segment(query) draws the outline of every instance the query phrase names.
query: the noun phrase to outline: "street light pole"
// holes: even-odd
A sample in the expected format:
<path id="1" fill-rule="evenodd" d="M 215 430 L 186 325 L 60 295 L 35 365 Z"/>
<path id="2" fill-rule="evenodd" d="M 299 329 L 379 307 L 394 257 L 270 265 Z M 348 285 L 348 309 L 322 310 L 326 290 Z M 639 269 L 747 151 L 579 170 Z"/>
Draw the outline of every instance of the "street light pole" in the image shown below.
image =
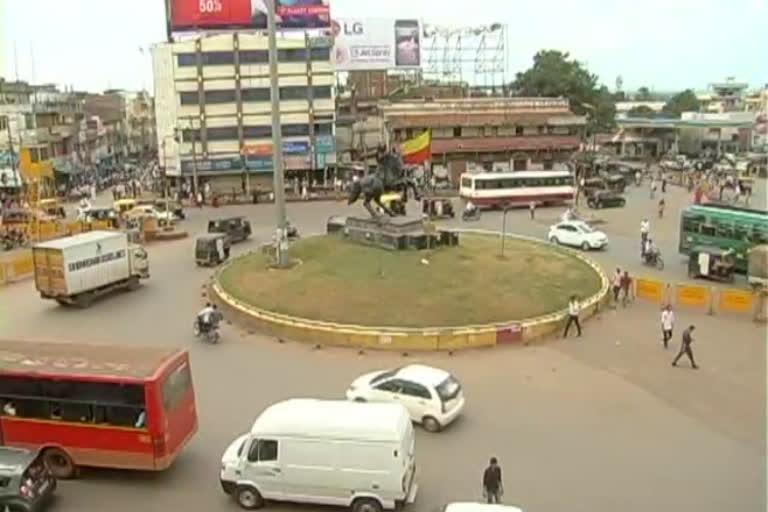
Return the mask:
<path id="1" fill-rule="evenodd" d="M 283 156 L 282 145 L 280 107 L 278 65 L 278 56 L 276 38 L 276 29 L 275 0 L 269 0 L 265 3 L 267 7 L 270 86 L 273 152 L 273 185 L 277 220 L 276 241 L 276 256 L 278 268 L 287 266 L 288 260 L 286 237 L 286 213 L 284 191 Z"/>

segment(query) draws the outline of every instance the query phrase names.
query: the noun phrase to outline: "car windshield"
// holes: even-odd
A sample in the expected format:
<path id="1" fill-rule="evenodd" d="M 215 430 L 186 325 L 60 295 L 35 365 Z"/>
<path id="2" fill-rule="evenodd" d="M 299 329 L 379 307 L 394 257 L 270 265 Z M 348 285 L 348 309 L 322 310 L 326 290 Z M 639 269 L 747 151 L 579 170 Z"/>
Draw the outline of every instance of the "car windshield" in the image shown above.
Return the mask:
<path id="1" fill-rule="evenodd" d="M 592 228 L 585 224 L 577 224 L 576 226 L 579 231 L 583 233 L 593 233 L 594 231 Z"/>
<path id="2" fill-rule="evenodd" d="M 449 376 L 446 380 L 436 387 L 436 391 L 442 400 L 445 401 L 455 398 L 458 394 L 461 388 L 460 383 L 453 376 Z"/>
<path id="3" fill-rule="evenodd" d="M 397 369 L 387 370 L 382 372 L 374 377 L 370 382 L 371 386 L 377 384 L 396 375 L 400 368 L 395 368 Z"/>

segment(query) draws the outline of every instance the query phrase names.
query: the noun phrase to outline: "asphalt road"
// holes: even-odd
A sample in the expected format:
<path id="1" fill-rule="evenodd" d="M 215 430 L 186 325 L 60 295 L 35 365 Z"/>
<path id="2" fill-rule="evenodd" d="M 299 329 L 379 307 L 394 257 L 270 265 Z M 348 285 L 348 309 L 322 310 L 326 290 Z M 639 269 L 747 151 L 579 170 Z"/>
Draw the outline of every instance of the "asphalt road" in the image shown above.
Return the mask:
<path id="1" fill-rule="evenodd" d="M 416 452 L 420 493 L 411 511 L 430 512 L 448 501 L 480 499 L 480 477 L 490 455 L 497 455 L 503 468 L 507 502 L 519 504 L 528 512 L 624 511 L 765 512 L 765 506 L 766 330 L 741 317 L 712 317 L 693 312 L 678 311 L 678 327 L 691 321 L 698 326 L 695 350 L 702 370 L 669 367 L 673 353 L 660 347 L 657 308 L 640 302 L 625 310 L 608 311 L 586 325 L 584 337 L 533 347 L 505 347 L 461 353 L 411 356 L 329 349 L 315 350 L 303 344 L 284 343 L 225 325 L 218 347 L 196 343 L 189 328 L 201 301 L 201 285 L 211 272 L 194 266 L 192 241 L 210 216 L 245 213 L 256 228 L 252 241 L 236 247 L 235 253 L 255 248 L 270 237 L 275 213 L 269 204 L 200 210 L 191 209 L 184 226 L 192 236 L 188 239 L 149 246 L 152 278 L 138 291 L 114 295 L 85 310 L 66 309 L 39 299 L 30 280 L 0 289 L 0 336 L 7 338 L 185 346 L 191 353 L 200 420 L 200 432 L 168 471 L 159 474 L 88 469 L 79 480 L 62 482 L 53 511 L 235 511 L 238 507 L 222 493 L 217 482 L 221 452 L 234 437 L 246 430 L 265 405 L 290 397 L 341 398 L 348 383 L 362 372 L 419 360 L 451 370 L 463 381 L 468 404 L 462 418 L 439 435 L 417 430 Z M 627 208 L 601 211 L 610 240 L 609 250 L 592 255 L 609 270 L 618 264 L 634 273 L 659 274 L 638 264 L 639 221 L 656 211 L 645 190 L 631 189 Z M 669 215 L 660 221 L 652 219 L 652 230 L 669 262 L 661 277 L 682 280 L 685 270 L 676 257 L 677 208 L 689 199 L 678 189 L 669 189 Z M 289 204 L 289 216 L 304 234 L 322 232 L 328 215 L 363 211 L 359 205 L 348 208 L 342 203 Z M 509 213 L 509 231 L 543 237 L 560 210 L 540 209 L 534 222 L 525 210 Z M 501 213 L 487 213 L 473 228 L 499 229 Z M 297 512 L 333 509 L 273 504 L 268 510 Z"/>

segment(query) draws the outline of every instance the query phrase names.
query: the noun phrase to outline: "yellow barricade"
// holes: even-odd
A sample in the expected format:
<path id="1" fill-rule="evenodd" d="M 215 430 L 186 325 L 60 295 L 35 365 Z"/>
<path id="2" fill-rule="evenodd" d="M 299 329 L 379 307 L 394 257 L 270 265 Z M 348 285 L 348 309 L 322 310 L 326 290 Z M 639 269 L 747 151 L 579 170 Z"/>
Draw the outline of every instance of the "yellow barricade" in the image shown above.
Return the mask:
<path id="1" fill-rule="evenodd" d="M 753 294 L 750 292 L 745 290 L 731 289 L 721 289 L 720 294 L 719 308 L 721 311 L 747 313 L 751 311 L 753 306 Z"/>
<path id="2" fill-rule="evenodd" d="M 706 306 L 710 304 L 711 295 L 709 287 L 694 285 L 683 285 L 679 284 L 677 287 L 677 305 L 694 306 Z"/>
<path id="3" fill-rule="evenodd" d="M 14 277 L 21 277 L 33 273 L 34 269 L 33 261 L 31 252 L 26 252 L 23 254 L 21 254 L 12 260 L 13 271 Z"/>
<path id="4" fill-rule="evenodd" d="M 657 302 L 662 302 L 664 299 L 665 285 L 660 281 L 643 278 L 638 278 L 636 281 L 636 297 L 654 301 Z"/>
<path id="5" fill-rule="evenodd" d="M 110 230 L 111 228 L 109 221 L 103 220 L 97 220 L 91 222 L 91 229 L 94 230 Z"/>

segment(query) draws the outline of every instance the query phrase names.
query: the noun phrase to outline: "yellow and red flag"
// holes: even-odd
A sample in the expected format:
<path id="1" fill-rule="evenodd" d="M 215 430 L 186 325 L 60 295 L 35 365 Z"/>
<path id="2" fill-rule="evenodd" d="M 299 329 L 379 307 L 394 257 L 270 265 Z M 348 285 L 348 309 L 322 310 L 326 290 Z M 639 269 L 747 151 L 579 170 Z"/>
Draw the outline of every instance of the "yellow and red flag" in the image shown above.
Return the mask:
<path id="1" fill-rule="evenodd" d="M 421 164 L 431 157 L 431 135 L 430 130 L 426 130 L 421 134 L 402 143 L 401 148 L 401 154 L 405 163 L 414 164 Z"/>

